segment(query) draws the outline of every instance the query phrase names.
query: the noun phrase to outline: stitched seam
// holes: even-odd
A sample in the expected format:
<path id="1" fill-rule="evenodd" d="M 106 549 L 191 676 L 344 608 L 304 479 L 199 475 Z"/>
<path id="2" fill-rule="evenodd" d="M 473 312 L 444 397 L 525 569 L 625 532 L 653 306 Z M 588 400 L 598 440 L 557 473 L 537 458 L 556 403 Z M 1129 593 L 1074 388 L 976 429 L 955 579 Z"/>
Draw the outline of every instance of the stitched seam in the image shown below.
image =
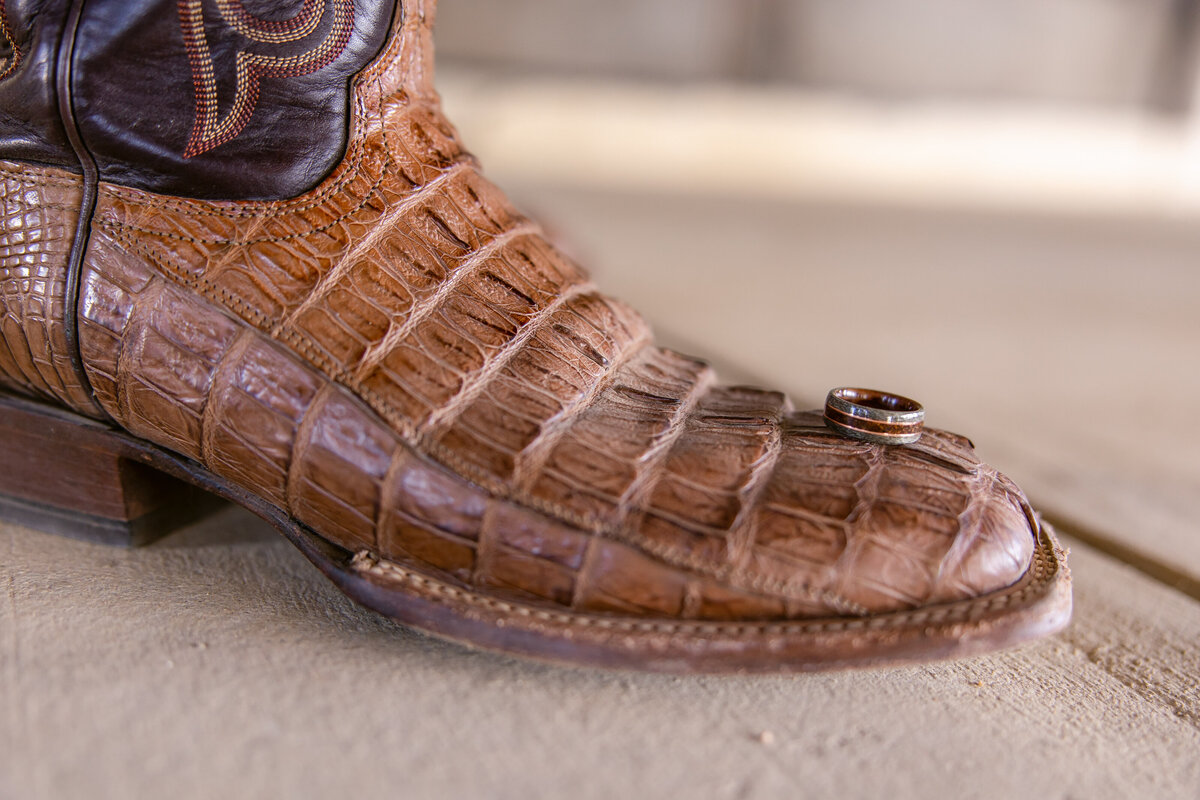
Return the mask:
<path id="1" fill-rule="evenodd" d="M 272 218 L 289 213 L 298 213 L 310 210 L 322 204 L 335 194 L 341 191 L 360 174 L 365 155 L 366 137 L 359 137 L 354 139 L 342 163 L 348 165 L 344 172 L 315 194 L 301 197 L 281 205 L 276 202 L 239 202 L 237 211 L 211 207 L 202 201 L 169 199 L 136 189 L 110 184 L 104 184 L 104 191 L 120 201 L 134 203 L 145 208 L 184 213 L 194 216 L 216 217 L 233 220 L 262 217 L 266 215 Z M 144 230 L 144 232 L 165 236 L 170 234 L 153 230 Z"/>
<path id="2" fill-rule="evenodd" d="M 344 50 L 350 39 L 354 23 L 354 4 L 345 0 L 334 0 L 334 23 L 325 38 L 313 49 L 302 54 L 281 58 L 241 51 L 235 55 L 236 89 L 233 105 L 224 120 L 220 120 L 214 67 L 204 27 L 202 0 L 180 0 L 178 7 L 181 31 L 192 69 L 195 109 L 194 123 L 183 158 L 187 159 L 209 151 L 237 137 L 256 111 L 262 77 L 288 78 L 315 72 L 335 60 Z M 291 42 L 305 37 L 302 21 L 300 30 L 287 33 L 268 33 L 263 41 Z M 239 26 L 236 14 L 231 20 L 224 3 L 219 3 L 222 17 L 247 38 L 257 38 Z M 326 11 L 323 0 L 321 12 L 312 23 L 313 30 Z M 239 8 L 246 20 L 257 20 L 244 12 Z M 307 4 L 301 15 L 310 9 Z"/>
<path id="3" fill-rule="evenodd" d="M 29 182 L 33 185 L 38 185 L 34 181 L 45 184 L 73 187 L 81 187 L 83 182 L 82 176 L 75 176 L 69 173 L 65 174 L 54 174 L 59 171 L 52 168 L 38 167 L 15 164 L 11 162 L 0 162 L 0 173 L 11 177 Z"/>
<path id="4" fill-rule="evenodd" d="M 245 10 L 242 0 L 217 0 L 217 4 L 222 16 L 235 30 L 246 38 L 261 42 L 282 43 L 297 41 L 311 34 L 319 24 L 325 9 L 323 0 L 306 0 L 300 11 L 292 18 L 284 20 L 266 20 L 256 17 Z"/>
<path id="5" fill-rule="evenodd" d="M 1029 570 L 1013 585 L 996 593 L 972 600 L 933 608 L 885 613 L 871 617 L 807 622 L 782 620 L 772 622 L 704 623 L 644 621 L 599 617 L 535 608 L 486 597 L 420 574 L 364 550 L 359 551 L 349 565 L 356 572 L 414 585 L 426 592 L 425 597 L 444 605 L 455 602 L 574 627 L 588 627 L 630 632 L 649 632 L 675 634 L 723 634 L 747 638 L 787 634 L 892 629 L 913 624 L 956 623 L 970 621 L 975 614 L 1022 606 L 1039 597 L 1058 579 L 1069 575 L 1057 556 L 1061 553 L 1044 527 L 1039 527 L 1038 541 Z"/>
<path id="6" fill-rule="evenodd" d="M 374 179 L 358 204 L 348 208 L 346 212 L 322 226 L 307 228 L 285 236 L 238 240 L 222 239 L 205 239 L 156 230 L 118 221 L 109 221 L 108 224 L 159 238 L 195 244 L 248 246 L 257 244 L 285 242 L 326 231 L 342 222 L 365 207 L 371 198 L 377 191 L 387 176 L 389 167 L 394 166 L 394 162 L 389 152 L 382 163 L 379 175 Z M 473 159 L 467 155 L 456 159 L 443 170 L 443 175 L 458 169 L 464 165 L 473 165 Z M 261 214 L 245 214 L 244 217 L 256 217 L 263 218 Z M 296 214 L 311 209 L 311 207 L 294 210 Z M 425 187 L 417 187 L 413 191 L 415 196 Z M 272 214 L 268 219 L 275 219 L 285 214 Z M 146 203 L 145 208 L 156 208 L 154 204 Z M 181 209 L 181 213 L 190 213 Z M 325 197 L 322 202 L 330 198 Z"/>
<path id="7" fill-rule="evenodd" d="M 308 292 L 308 296 L 274 326 L 281 329 L 295 324 L 301 316 L 319 302 L 323 301 L 336 286 L 337 282 L 361 262 L 363 254 L 370 251 L 396 222 L 414 211 L 429 199 L 419 189 L 402 202 L 384 212 L 375 226 L 377 230 L 368 233 L 351 244 L 345 254 L 329 272 L 317 280 Z M 461 173 L 464 163 L 457 162 L 423 187 L 424 189 L 437 184 L 436 191 L 440 192 L 445 186 Z M 372 191 L 378 187 L 378 182 L 372 186 Z M 510 234 L 504 231 L 498 238 Z M 361 209 L 364 205 L 359 205 L 355 210 Z"/>
<path id="8" fill-rule="evenodd" d="M 393 165 L 390 154 L 385 158 L 379 174 L 373 181 L 357 205 L 352 206 L 342 215 L 333 218 L 324 226 L 307 228 L 285 236 L 240 240 L 218 239 L 205 239 L 181 235 L 170 232 L 156 230 L 121 222 L 108 223 L 136 232 L 147 234 L 158 238 L 196 244 L 236 246 L 244 246 L 267 243 L 276 243 L 288 241 L 328 230 L 362 209 L 382 184 L 387 175 L 387 168 Z M 295 213 L 312 209 L 310 208 L 296 209 Z M 272 220 L 281 215 L 272 215 Z M 153 204 L 147 204 L 148 208 L 153 208 Z M 248 217 L 257 215 L 247 214 Z"/>

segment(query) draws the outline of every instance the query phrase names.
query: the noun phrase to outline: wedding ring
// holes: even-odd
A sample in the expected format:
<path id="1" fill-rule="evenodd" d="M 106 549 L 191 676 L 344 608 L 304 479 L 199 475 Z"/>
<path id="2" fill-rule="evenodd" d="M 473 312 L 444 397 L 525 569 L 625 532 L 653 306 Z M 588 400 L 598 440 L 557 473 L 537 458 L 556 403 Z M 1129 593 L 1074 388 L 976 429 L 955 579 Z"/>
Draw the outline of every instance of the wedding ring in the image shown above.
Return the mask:
<path id="1" fill-rule="evenodd" d="M 892 445 L 910 444 L 920 440 L 925 418 L 924 407 L 919 403 L 906 397 L 868 389 L 843 387 L 832 390 L 827 396 L 824 413 L 825 424 L 832 430 L 842 435 L 877 444 Z"/>

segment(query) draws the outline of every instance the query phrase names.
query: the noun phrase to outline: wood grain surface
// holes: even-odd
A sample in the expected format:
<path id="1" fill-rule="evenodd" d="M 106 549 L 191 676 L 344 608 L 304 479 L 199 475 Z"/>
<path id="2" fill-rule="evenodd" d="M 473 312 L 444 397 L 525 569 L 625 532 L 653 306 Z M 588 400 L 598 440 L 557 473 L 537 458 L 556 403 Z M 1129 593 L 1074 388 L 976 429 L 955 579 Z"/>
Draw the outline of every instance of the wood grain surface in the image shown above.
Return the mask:
<path id="1" fill-rule="evenodd" d="M 1194 602 L 1081 545 L 1071 548 L 1078 592 L 1076 622 L 1066 634 L 1024 649 L 949 664 L 792 678 L 678 678 L 557 668 L 474 652 L 409 632 L 350 604 L 283 540 L 244 513 L 231 511 L 146 549 L 118 550 L 7 527 L 0 534 L 5 590 L 0 606 L 0 764 L 0 797 L 320 797 L 352 791 L 362 797 L 663 797 L 922 796 L 1194 797 L 1200 782 L 1196 639 L 1200 636 L 1200 610 Z"/>

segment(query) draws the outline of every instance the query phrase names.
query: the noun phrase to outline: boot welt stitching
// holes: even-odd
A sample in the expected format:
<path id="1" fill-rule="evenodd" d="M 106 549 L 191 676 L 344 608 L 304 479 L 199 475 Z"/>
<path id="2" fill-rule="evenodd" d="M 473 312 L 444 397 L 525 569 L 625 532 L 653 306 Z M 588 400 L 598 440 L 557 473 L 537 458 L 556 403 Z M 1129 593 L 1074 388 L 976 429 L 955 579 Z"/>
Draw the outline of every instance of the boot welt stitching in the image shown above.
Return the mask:
<path id="1" fill-rule="evenodd" d="M 720 622 L 703 623 L 636 621 L 573 614 L 529 607 L 494 599 L 455 587 L 415 572 L 365 550 L 357 552 L 349 566 L 357 572 L 413 585 L 426 591 L 445 606 L 454 601 L 497 611 L 570 626 L 675 634 L 726 635 L 737 637 L 769 636 L 792 633 L 833 632 L 856 630 L 882 630 L 927 623 L 938 624 L 970 621 L 975 613 L 1000 611 L 1013 606 L 1021 606 L 1043 595 L 1057 579 L 1070 576 L 1062 560 L 1064 553 L 1043 528 L 1040 532 L 1030 568 L 1022 579 L 1028 578 L 1028 583 L 1016 590 L 1002 590 L 998 593 L 933 609 L 893 612 L 868 618 L 816 621 L 778 621 L 766 623 Z"/>

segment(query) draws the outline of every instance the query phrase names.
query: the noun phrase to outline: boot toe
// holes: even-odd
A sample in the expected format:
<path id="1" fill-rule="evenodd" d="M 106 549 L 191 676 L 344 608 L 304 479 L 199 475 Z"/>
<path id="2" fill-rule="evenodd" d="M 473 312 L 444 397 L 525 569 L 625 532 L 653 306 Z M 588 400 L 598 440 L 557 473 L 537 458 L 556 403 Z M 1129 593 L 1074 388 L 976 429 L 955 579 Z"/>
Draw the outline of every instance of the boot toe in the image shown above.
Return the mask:
<path id="1" fill-rule="evenodd" d="M 1013 483 L 977 458 L 968 439 L 941 431 L 931 430 L 917 444 L 899 447 L 866 444 L 828 433 L 817 412 L 799 412 L 785 419 L 782 454 L 751 514 L 744 552 L 731 554 L 736 566 L 730 580 L 741 588 L 756 588 L 784 599 L 794 615 L 883 613 L 973 598 L 1013 585 L 1030 569 L 1036 524 L 1021 492 Z"/>

